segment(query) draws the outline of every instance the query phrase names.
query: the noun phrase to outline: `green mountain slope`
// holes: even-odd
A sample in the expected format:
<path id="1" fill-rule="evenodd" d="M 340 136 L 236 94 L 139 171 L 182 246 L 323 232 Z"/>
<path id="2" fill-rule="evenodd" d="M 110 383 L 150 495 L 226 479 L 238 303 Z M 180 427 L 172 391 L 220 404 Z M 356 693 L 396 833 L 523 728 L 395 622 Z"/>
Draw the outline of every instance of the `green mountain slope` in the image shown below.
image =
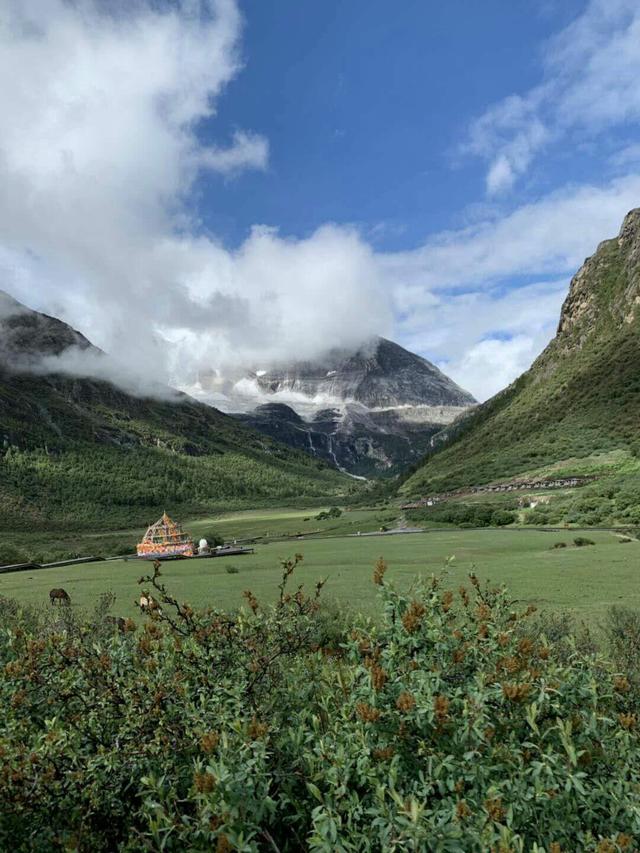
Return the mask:
<path id="1" fill-rule="evenodd" d="M 629 212 L 617 238 L 603 242 L 573 278 L 562 312 L 556 336 L 529 369 L 510 386 L 441 433 L 440 442 L 415 471 L 406 476 L 400 490 L 404 495 L 417 495 L 498 481 L 554 466 L 559 470 L 586 471 L 590 455 L 619 451 L 618 459 L 637 455 L 640 444 L 640 208 Z"/>
<path id="2" fill-rule="evenodd" d="M 135 397 L 104 381 L 53 374 L 37 375 L 32 371 L 42 356 L 57 356 L 71 346 L 87 351 L 92 345 L 62 322 L 23 308 L 2 294 L 0 313 L 0 528 L 84 526 L 99 522 L 109 527 L 149 521 L 165 507 L 173 511 L 199 513 L 232 505 L 339 495 L 357 488 L 355 483 L 326 465 L 250 430 L 231 418 L 182 394 L 174 400 Z"/>

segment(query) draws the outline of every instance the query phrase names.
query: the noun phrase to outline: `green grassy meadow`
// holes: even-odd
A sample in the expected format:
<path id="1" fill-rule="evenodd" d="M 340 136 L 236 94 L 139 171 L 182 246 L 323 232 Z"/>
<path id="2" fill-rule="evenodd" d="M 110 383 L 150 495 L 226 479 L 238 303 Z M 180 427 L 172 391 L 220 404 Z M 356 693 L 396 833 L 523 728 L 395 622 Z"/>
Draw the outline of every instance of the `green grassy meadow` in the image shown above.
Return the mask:
<path id="1" fill-rule="evenodd" d="M 185 526 L 197 541 L 199 537 L 209 534 L 216 534 L 228 541 L 266 538 L 271 539 L 301 535 L 336 535 L 379 530 L 382 524 L 392 528 L 401 513 L 397 508 L 391 507 L 387 509 L 351 509 L 344 511 L 341 517 L 337 518 L 318 520 L 316 516 L 329 509 L 329 504 L 310 508 L 299 508 L 289 507 L 273 509 L 266 508 L 236 513 L 223 514 L 211 519 L 200 519 L 188 522 Z"/>
<path id="2" fill-rule="evenodd" d="M 172 505 L 166 506 L 170 515 L 180 521 L 197 542 L 202 537 L 210 539 L 215 535 L 226 541 L 269 538 L 294 537 L 299 534 L 326 535 L 376 530 L 382 526 L 393 527 L 401 513 L 396 507 L 346 510 L 340 518 L 318 520 L 315 516 L 330 508 L 330 504 L 312 505 L 295 507 L 266 508 L 229 512 L 219 512 L 214 515 L 185 521 Z M 116 530 L 97 526 L 89 531 L 65 530 L 48 530 L 36 524 L 32 530 L 18 530 L 0 531 L 0 565 L 30 561 L 42 563 L 87 556 L 105 557 L 135 553 L 135 547 L 142 537 L 148 523 L 157 520 L 155 515 L 144 523 Z"/>
<path id="3" fill-rule="evenodd" d="M 619 536 L 608 532 L 588 531 L 596 546 L 574 547 L 575 530 L 560 533 L 515 529 L 451 530 L 378 537 L 339 535 L 333 538 L 314 538 L 258 544 L 252 555 L 163 563 L 163 579 L 171 592 L 196 606 L 211 605 L 228 610 L 242 605 L 242 592 L 250 588 L 261 600 L 274 600 L 280 576 L 280 561 L 299 551 L 305 560 L 297 570 L 297 582 L 311 588 L 320 578 L 327 578 L 325 596 L 366 613 L 373 610 L 375 588 L 371 581 L 372 565 L 382 555 L 389 564 L 388 577 L 401 587 L 408 587 L 416 576 L 438 572 L 450 557 L 455 558 L 447 569 L 453 588 L 466 581 L 469 571 L 496 584 L 505 584 L 520 602 L 572 613 L 592 623 L 598 621 L 612 604 L 640 607 L 640 542 L 633 541 L 621 547 Z M 74 607 L 91 608 L 101 593 L 111 590 L 118 596 L 114 610 L 117 615 L 135 615 L 140 589 L 137 580 L 152 568 L 149 564 L 130 559 L 0 575 L 0 594 L 25 602 L 48 604 L 48 590 L 61 585 L 70 593 Z M 382 511 L 359 510 L 329 522 L 316 522 L 310 510 L 283 509 L 249 512 L 190 523 L 186 527 L 196 537 L 219 528 L 227 539 L 294 534 L 326 524 L 325 536 L 331 533 L 329 527 L 376 529 Z M 564 541 L 568 547 L 554 550 L 554 543 Z M 238 573 L 227 573 L 228 565 L 236 566 Z"/>

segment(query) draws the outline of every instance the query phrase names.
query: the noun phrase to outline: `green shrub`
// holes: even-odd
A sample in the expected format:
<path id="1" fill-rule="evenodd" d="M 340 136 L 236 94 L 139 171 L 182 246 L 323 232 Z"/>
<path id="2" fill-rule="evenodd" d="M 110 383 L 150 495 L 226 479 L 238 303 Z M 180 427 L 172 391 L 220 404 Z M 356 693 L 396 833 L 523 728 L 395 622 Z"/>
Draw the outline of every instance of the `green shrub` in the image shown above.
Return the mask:
<path id="1" fill-rule="evenodd" d="M 317 515 L 315 517 L 316 520 L 328 520 L 341 517 L 342 511 L 338 506 L 332 506 L 328 511 L 322 511 Z"/>
<path id="2" fill-rule="evenodd" d="M 237 566 L 233 565 L 226 565 L 225 568 L 226 573 L 231 574 L 235 574 L 239 573 L 239 570 Z"/>
<path id="3" fill-rule="evenodd" d="M 276 605 L 265 608 L 247 591 L 247 608 L 238 614 L 195 610 L 168 595 L 156 573 L 142 583 L 160 602 L 137 631 L 129 621 L 122 632 L 98 633 L 88 624 L 45 631 L 5 625 L 0 635 L 2 729 L 0 735 L 0 849 L 23 851 L 168 851 L 364 851 L 597 850 L 634 849 L 640 840 L 637 787 L 640 776 L 640 742 L 636 706 L 619 669 L 578 646 L 561 656 L 544 632 L 562 634 L 564 623 L 541 624 L 515 608 L 504 591 L 481 588 L 476 578 L 455 597 L 438 578 L 416 582 L 405 596 L 386 583 L 384 561 L 377 563 L 374 578 L 380 590 L 380 611 L 375 623 L 322 608 L 319 602 L 321 583 L 311 596 L 287 588 L 298 559 L 285 562 Z"/>
<path id="4" fill-rule="evenodd" d="M 582 622 L 577 622 L 572 614 L 565 612 L 558 613 L 551 611 L 537 612 L 530 618 L 519 623 L 517 630 L 518 636 L 527 637 L 536 642 L 543 638 L 548 645 L 549 653 L 562 664 L 566 664 L 575 659 L 576 653 L 582 657 L 591 658 L 599 651 L 599 646 L 589 626 Z M 593 662 L 594 671 L 599 671 L 599 663 Z"/>
<path id="5" fill-rule="evenodd" d="M 503 510 L 495 510 L 491 516 L 491 526 L 504 526 L 512 524 L 516 519 L 514 513 Z"/>
<path id="6" fill-rule="evenodd" d="M 0 543 L 0 566 L 16 564 L 26 562 L 28 558 L 22 550 L 8 542 Z"/>
<path id="7" fill-rule="evenodd" d="M 567 547 L 567 543 L 563 541 L 558 541 L 551 547 L 554 549 L 562 549 Z"/>
<path id="8" fill-rule="evenodd" d="M 583 536 L 578 536 L 580 537 L 575 537 L 573 541 L 575 546 L 577 547 L 592 546 L 596 544 L 595 541 Z"/>
<path id="9" fill-rule="evenodd" d="M 516 519 L 515 513 L 505 508 L 504 504 L 499 505 L 488 503 L 465 503 L 453 501 L 446 501 L 433 506 L 409 511 L 407 517 L 415 521 L 422 521 L 443 522 L 457 525 L 462 528 L 497 526 L 503 526 L 514 523 Z"/>
<path id="10" fill-rule="evenodd" d="M 632 681 L 638 694 L 640 694 L 640 613 L 627 607 L 613 606 L 608 611 L 604 627 L 609 649 L 618 668 Z"/>
<path id="11" fill-rule="evenodd" d="M 122 539 L 115 542 L 110 542 L 106 548 L 99 549 L 104 553 L 94 554 L 94 556 L 106 556 L 129 555 L 136 553 L 136 543 L 129 539 Z"/>

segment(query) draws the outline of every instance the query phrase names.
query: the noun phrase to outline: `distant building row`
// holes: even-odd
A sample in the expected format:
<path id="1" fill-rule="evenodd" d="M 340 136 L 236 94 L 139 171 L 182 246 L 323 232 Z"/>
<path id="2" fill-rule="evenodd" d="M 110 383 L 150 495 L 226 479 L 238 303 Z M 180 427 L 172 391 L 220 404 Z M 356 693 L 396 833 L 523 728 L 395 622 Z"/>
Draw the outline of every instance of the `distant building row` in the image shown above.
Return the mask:
<path id="1" fill-rule="evenodd" d="M 418 501 L 402 505 L 401 509 L 411 509 L 428 507 L 452 498 L 466 496 L 479 493 L 492 493 L 528 490 L 542 490 L 566 488 L 572 488 L 584 485 L 596 479 L 593 475 L 584 477 L 577 477 L 535 480 L 523 480 L 506 483 L 478 486 L 467 489 L 442 493 L 422 498 Z"/>

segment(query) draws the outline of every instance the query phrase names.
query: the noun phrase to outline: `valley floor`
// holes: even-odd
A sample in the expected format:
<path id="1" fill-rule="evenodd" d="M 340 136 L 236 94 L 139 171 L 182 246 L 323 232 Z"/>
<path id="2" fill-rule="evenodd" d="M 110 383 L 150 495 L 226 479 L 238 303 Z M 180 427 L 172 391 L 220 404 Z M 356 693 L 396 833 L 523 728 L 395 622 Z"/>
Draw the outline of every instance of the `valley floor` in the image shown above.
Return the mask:
<path id="1" fill-rule="evenodd" d="M 533 529 L 435 530 L 405 536 L 363 537 L 345 535 L 357 529 L 377 529 L 386 511 L 356 510 L 330 522 L 317 522 L 309 510 L 282 509 L 257 511 L 190 523 L 187 527 L 196 538 L 219 530 L 228 539 L 303 533 L 322 527 L 336 538 L 308 538 L 257 544 L 252 555 L 163 563 L 163 580 L 172 594 L 195 605 L 211 605 L 226 609 L 243 605 L 242 591 L 249 589 L 262 600 L 274 600 L 280 576 L 280 560 L 301 552 L 305 560 L 296 571 L 297 582 L 311 589 L 318 579 L 327 578 L 325 597 L 364 613 L 371 610 L 376 590 L 371 580 L 373 564 L 380 555 L 390 564 L 387 577 L 406 589 L 417 575 L 429 575 L 440 570 L 451 556 L 455 558 L 447 569 L 452 589 L 467 581 L 470 570 L 495 584 L 506 583 L 515 599 L 541 607 L 570 612 L 592 624 L 598 622 L 610 606 L 616 604 L 640 608 L 640 589 L 637 579 L 640 543 L 634 540 L 621 547 L 619 535 L 604 531 L 589 531 L 587 535 L 596 545 L 578 548 L 572 542 L 578 531 L 547 532 Z M 112 590 L 117 597 L 114 614 L 135 616 L 140 592 L 138 578 L 152 569 L 149 564 L 130 559 L 0 575 L 0 594 L 26 602 L 48 604 L 48 590 L 62 585 L 70 594 L 74 607 L 92 608 L 101 592 Z M 567 548 L 553 548 L 556 542 L 566 542 Z M 232 565 L 238 573 L 226 571 Z"/>

